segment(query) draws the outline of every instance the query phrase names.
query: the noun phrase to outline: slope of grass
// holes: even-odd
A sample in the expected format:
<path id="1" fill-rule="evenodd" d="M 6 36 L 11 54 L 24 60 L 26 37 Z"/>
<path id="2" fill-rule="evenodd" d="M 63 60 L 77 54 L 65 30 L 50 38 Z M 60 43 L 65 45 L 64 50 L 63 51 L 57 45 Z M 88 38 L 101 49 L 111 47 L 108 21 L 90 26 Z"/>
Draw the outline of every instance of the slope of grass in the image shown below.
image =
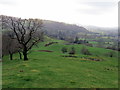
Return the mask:
<path id="1" fill-rule="evenodd" d="M 92 54 L 91 56 L 86 55 L 82 55 L 80 51 L 83 46 L 84 45 L 64 45 L 64 41 L 57 40 L 49 38 L 48 37 L 47 41 L 43 42 L 38 45 L 38 47 L 34 47 L 29 54 L 29 60 L 27 61 L 19 60 L 18 58 L 18 54 L 14 54 L 14 60 L 10 61 L 7 56 L 4 57 L 3 64 L 3 88 L 117 88 L 118 86 L 118 62 L 117 57 L 112 57 L 112 58 L 105 55 L 105 53 L 109 52 L 112 50 L 102 49 L 104 48 L 87 47 Z M 66 46 L 69 50 L 72 46 L 74 46 L 76 50 L 76 54 L 77 58 L 71 57 L 62 57 L 61 48 Z M 96 57 L 101 58 L 104 60 L 102 61 L 93 61 L 85 59 L 82 59 L 82 57 Z M 51 41 L 59 42 L 59 43 L 51 45 L 47 47 L 43 46 L 47 43 Z M 50 50 L 54 52 L 41 52 L 37 50 Z"/>

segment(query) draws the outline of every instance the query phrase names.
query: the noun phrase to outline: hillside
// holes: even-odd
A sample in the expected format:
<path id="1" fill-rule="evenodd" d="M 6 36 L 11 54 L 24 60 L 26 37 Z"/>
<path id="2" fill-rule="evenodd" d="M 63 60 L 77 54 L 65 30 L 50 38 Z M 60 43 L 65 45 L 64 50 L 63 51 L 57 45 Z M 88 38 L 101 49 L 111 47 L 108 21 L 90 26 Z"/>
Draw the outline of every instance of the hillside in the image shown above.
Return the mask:
<path id="1" fill-rule="evenodd" d="M 81 26 L 78 26 L 74 24 L 70 24 L 59 22 L 47 20 L 43 20 L 43 25 L 44 23 L 43 27 L 44 25 L 45 30 L 49 31 L 53 31 L 64 30 L 68 32 L 68 31 L 72 31 L 76 33 L 81 32 L 88 33 L 89 31 L 85 28 Z"/>
<path id="2" fill-rule="evenodd" d="M 43 28 L 45 31 L 47 35 L 60 39 L 65 39 L 69 37 L 75 37 L 79 34 L 77 33 L 85 33 L 83 34 L 88 33 L 90 33 L 86 28 L 72 24 L 70 24 L 59 22 L 47 20 L 43 20 Z"/>
<path id="3" fill-rule="evenodd" d="M 3 68 L 2 78 L 3 82 L 2 84 L 3 88 L 117 88 L 118 86 L 118 55 L 117 48 L 114 49 L 113 47 L 108 48 L 108 46 L 117 46 L 116 41 L 117 43 L 117 39 L 114 37 L 109 37 L 105 35 L 100 34 L 90 33 L 86 28 L 75 25 L 57 22 L 45 20 L 43 20 L 43 26 L 44 34 L 41 29 L 42 28 L 42 24 L 41 20 L 37 19 L 25 19 L 25 21 L 17 18 L 13 18 L 13 20 L 10 16 L 10 21 L 6 20 L 7 24 L 11 23 L 9 24 L 11 25 L 6 25 L 6 23 L 2 24 L 4 25 L 4 30 L 8 30 L 9 31 L 11 27 L 10 27 L 12 24 L 14 33 L 5 31 L 2 39 L 4 43 L 2 43 L 4 47 L 2 48 L 4 52 L 2 55 L 3 56 L 2 61 L 1 61 L 3 65 L 2 70 Z M 4 19 L 9 19 L 9 17 L 5 17 Z M 19 21 L 17 22 L 16 20 L 20 20 L 20 23 Z M 112 49 L 114 50 L 110 50 L 110 48 Z M 28 54 L 28 59 L 27 57 Z"/>
<path id="4" fill-rule="evenodd" d="M 101 48 L 91 47 L 86 46 L 92 54 L 93 55 L 83 55 L 80 51 L 83 46 L 84 45 L 76 45 L 78 44 L 72 45 L 65 45 L 66 42 L 61 40 L 52 39 L 47 37 L 48 38 L 44 41 L 46 42 L 39 43 L 38 47 L 34 47 L 29 54 L 29 58 L 31 58 L 27 61 L 19 60 L 18 58 L 18 54 L 14 54 L 14 60 L 10 61 L 6 55 L 3 59 L 3 88 L 52 88 L 117 88 L 118 86 L 118 59 L 117 53 L 118 52 L 114 51 L 112 52 L 116 53 L 114 57 L 110 57 L 105 54 L 112 51 L 112 50 L 105 49 Z M 70 51 L 70 49 L 73 45 L 74 46 L 76 51 L 75 57 L 61 57 L 64 55 L 68 55 L 66 54 L 62 54 L 61 49 L 63 47 L 67 47 Z M 50 42 L 59 42 L 46 47 L 44 45 Z M 88 59 L 90 58 L 88 57 L 101 59 L 101 61 L 95 61 Z"/>
<path id="5" fill-rule="evenodd" d="M 43 22 L 43 30 L 50 32 L 56 32 L 62 30 L 68 32 L 72 32 L 77 33 L 81 32 L 85 33 L 89 33 L 89 31 L 85 28 L 81 26 L 78 26 L 74 24 L 69 24 L 61 22 L 54 21 L 48 20 L 42 20 Z M 4 15 L 0 15 L 0 17 L 4 20 L 6 18 L 7 18 L 11 17 L 15 19 L 20 19 L 17 17 L 8 16 Z"/>

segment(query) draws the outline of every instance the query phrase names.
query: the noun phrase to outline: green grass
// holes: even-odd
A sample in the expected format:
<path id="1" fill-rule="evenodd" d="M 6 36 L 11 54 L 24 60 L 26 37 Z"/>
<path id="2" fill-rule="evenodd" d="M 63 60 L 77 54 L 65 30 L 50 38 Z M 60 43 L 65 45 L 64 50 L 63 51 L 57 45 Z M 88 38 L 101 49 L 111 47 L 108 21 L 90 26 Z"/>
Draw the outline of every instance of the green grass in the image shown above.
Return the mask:
<path id="1" fill-rule="evenodd" d="M 106 49 L 101 48 L 89 47 L 86 46 L 92 54 L 91 56 L 87 55 L 82 55 L 80 51 L 83 46 L 84 45 L 64 45 L 65 41 L 52 39 L 47 37 L 47 41 L 38 44 L 38 47 L 33 47 L 33 48 L 29 54 L 29 60 L 27 61 L 20 60 L 17 58 L 19 58 L 18 54 L 14 54 L 14 60 L 10 61 L 7 56 L 4 57 L 3 64 L 3 88 L 117 88 L 118 86 L 118 63 L 117 56 L 112 58 L 105 55 L 105 53 L 107 53 L 111 51 Z M 76 50 L 76 54 L 77 58 L 69 57 L 62 57 L 61 48 L 66 46 L 69 50 L 72 46 L 74 46 Z M 104 60 L 102 61 L 93 61 L 85 59 L 82 59 L 82 57 L 96 57 L 101 58 Z M 59 43 L 51 45 L 47 47 L 44 47 L 44 43 L 45 44 L 51 41 L 55 41 L 59 42 Z M 50 50 L 54 52 L 40 52 L 37 50 Z"/>
<path id="2" fill-rule="evenodd" d="M 93 41 L 89 41 L 89 43 L 93 44 L 97 44 L 99 42 Z"/>

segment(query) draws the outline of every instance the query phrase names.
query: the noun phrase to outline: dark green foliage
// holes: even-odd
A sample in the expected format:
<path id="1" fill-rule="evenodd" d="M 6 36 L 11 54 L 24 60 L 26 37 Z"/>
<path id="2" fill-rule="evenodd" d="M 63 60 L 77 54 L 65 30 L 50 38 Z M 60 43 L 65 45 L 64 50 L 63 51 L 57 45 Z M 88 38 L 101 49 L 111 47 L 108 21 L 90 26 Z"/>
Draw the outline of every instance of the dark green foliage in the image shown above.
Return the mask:
<path id="1" fill-rule="evenodd" d="M 79 44 L 83 44 L 90 43 L 86 40 L 80 40 L 78 39 L 80 38 L 76 37 L 73 43 Z"/>
<path id="2" fill-rule="evenodd" d="M 83 47 L 81 50 L 81 53 L 85 55 L 91 55 L 91 54 L 87 48 Z"/>
<path id="3" fill-rule="evenodd" d="M 75 53 L 76 52 L 74 47 L 72 47 L 69 53 L 70 55 L 74 55 Z"/>
<path id="4" fill-rule="evenodd" d="M 67 49 L 68 48 L 64 47 L 61 49 L 62 53 L 67 53 Z"/>
<path id="5" fill-rule="evenodd" d="M 78 44 L 82 44 L 89 43 L 87 40 L 79 40 Z"/>

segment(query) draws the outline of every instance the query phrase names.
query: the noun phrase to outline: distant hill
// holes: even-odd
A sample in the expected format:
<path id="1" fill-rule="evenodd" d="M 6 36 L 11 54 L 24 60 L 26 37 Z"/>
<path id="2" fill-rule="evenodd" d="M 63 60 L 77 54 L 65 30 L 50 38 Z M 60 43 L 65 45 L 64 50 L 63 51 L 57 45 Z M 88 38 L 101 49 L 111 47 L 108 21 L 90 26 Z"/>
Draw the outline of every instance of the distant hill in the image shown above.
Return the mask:
<path id="1" fill-rule="evenodd" d="M 113 27 L 109 28 L 111 27 L 106 28 L 108 27 L 104 27 L 90 26 L 83 26 L 88 29 L 86 30 L 89 30 L 91 32 L 101 33 L 111 35 L 117 35 L 118 33 L 118 28 L 117 27 Z"/>
<path id="2" fill-rule="evenodd" d="M 89 33 L 89 31 L 85 28 L 81 26 L 78 26 L 74 24 L 69 24 L 61 22 L 52 21 L 48 20 L 43 20 L 44 26 L 47 31 L 54 31 L 58 30 L 56 31 L 60 30 L 71 31 L 77 32 L 76 33 L 80 32 Z"/>
<path id="3" fill-rule="evenodd" d="M 48 20 L 43 20 L 44 30 L 45 30 L 47 35 L 57 38 L 62 40 L 63 39 L 70 37 L 74 37 L 73 38 L 77 36 L 79 32 L 80 33 L 85 33 L 83 34 L 87 33 L 90 33 L 90 31 L 89 31 L 85 28 L 81 26 L 78 26 L 74 24 L 69 24 L 61 22 L 52 21 Z"/>
<path id="4" fill-rule="evenodd" d="M 66 35 L 70 36 L 68 35 L 72 36 L 70 35 L 75 36 L 79 33 L 90 33 L 87 29 L 81 26 L 78 26 L 74 24 L 68 24 L 61 22 L 47 20 L 43 20 L 43 29 L 46 33 L 47 34 L 52 36 L 56 36 L 55 37 L 59 35 L 60 34 L 63 36 L 64 33 L 66 37 Z M 6 18 L 10 16 L 0 15 L 1 17 Z M 18 19 L 16 16 L 15 19 Z"/>

